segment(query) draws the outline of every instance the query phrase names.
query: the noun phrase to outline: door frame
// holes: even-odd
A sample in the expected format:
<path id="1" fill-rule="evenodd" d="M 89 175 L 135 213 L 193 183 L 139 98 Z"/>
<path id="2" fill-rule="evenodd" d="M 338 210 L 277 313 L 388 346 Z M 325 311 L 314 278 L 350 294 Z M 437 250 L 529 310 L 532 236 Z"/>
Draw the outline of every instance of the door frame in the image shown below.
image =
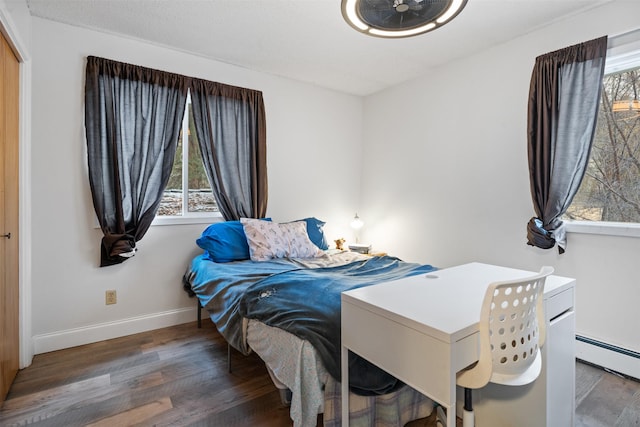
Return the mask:
<path id="1" fill-rule="evenodd" d="M 32 62 L 26 45 L 23 40 L 11 15 L 4 3 L 0 1 L 0 31 L 9 43 L 17 57 L 20 66 L 19 111 L 20 122 L 19 127 L 19 222 L 20 226 L 19 243 L 19 369 L 25 368 L 31 364 L 34 353 L 34 348 L 32 336 L 32 290 L 31 273 L 32 269 L 31 244 L 31 234 L 32 230 L 30 197 L 31 197 L 31 98 L 31 84 Z"/>

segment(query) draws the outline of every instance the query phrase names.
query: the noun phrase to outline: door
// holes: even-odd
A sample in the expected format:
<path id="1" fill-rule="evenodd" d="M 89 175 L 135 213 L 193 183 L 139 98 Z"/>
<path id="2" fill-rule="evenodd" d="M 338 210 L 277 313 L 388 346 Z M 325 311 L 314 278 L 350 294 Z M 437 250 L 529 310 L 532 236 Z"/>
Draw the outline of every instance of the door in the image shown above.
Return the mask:
<path id="1" fill-rule="evenodd" d="M 0 400 L 4 400 L 19 368 L 19 306 L 18 291 L 19 287 L 18 272 L 18 205 L 18 184 L 19 86 L 19 63 L 6 39 L 0 33 L 0 204 L 0 264 Z"/>

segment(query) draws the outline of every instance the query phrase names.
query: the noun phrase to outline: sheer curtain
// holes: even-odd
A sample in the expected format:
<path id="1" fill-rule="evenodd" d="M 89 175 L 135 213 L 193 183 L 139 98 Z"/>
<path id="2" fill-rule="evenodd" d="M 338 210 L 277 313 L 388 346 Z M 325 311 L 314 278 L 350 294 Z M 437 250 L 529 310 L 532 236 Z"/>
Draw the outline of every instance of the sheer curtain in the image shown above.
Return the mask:
<path id="1" fill-rule="evenodd" d="M 195 126 L 206 171 L 220 211 L 226 220 L 236 220 L 242 217 L 262 218 L 266 213 L 267 203 L 266 132 L 265 113 L 262 92 L 193 78 L 191 86 L 192 104 Z"/>
<path id="2" fill-rule="evenodd" d="M 607 49 L 607 36 L 555 51 L 536 58 L 531 80 L 528 109 L 528 148 L 531 194 L 536 217 L 531 218 L 527 226 L 527 237 L 529 245 L 546 249 L 553 248 L 557 243 L 559 252 L 564 253 L 566 246 L 566 237 L 563 223 L 560 218 L 565 213 L 578 189 L 586 169 L 595 130 Z"/>
<path id="3" fill-rule="evenodd" d="M 154 218 L 170 175 L 185 107 L 189 81 L 187 77 L 96 57 L 87 57 L 85 95 L 85 122 L 88 156 L 89 179 L 95 211 L 103 233 L 100 266 L 106 266 L 120 263 L 134 255 L 137 242 L 144 236 Z"/>

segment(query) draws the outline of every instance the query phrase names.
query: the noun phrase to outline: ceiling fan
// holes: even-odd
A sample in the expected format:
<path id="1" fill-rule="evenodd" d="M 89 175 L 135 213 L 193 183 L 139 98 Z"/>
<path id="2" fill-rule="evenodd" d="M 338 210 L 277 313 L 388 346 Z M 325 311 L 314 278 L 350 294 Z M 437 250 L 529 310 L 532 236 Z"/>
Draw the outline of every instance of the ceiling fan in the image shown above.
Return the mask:
<path id="1" fill-rule="evenodd" d="M 468 0 L 342 0 L 342 14 L 346 21 L 355 29 L 365 34 L 380 37 L 409 37 L 431 31 L 445 24 L 459 14 L 466 4 Z"/>

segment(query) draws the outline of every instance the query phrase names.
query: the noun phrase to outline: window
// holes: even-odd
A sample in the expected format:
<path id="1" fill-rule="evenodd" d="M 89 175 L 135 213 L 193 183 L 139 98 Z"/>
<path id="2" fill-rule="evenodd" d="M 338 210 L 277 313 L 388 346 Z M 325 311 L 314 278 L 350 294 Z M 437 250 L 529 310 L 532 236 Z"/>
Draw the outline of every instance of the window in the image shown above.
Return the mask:
<path id="1" fill-rule="evenodd" d="M 596 129 L 589 164 L 580 188 L 566 215 L 569 219 L 592 221 L 623 222 L 640 223 L 640 101 L 638 95 L 640 88 L 640 67 L 627 71 L 610 74 L 604 77 L 602 94 Z"/>
<path id="2" fill-rule="evenodd" d="M 195 129 L 190 96 L 188 96 L 181 130 L 174 160 L 172 172 L 157 213 L 156 218 L 172 219 L 181 218 L 202 219 L 220 215 L 218 208 L 205 172 Z"/>
<path id="3" fill-rule="evenodd" d="M 571 205 L 565 214 L 564 219 L 578 221 L 571 227 L 571 221 L 567 223 L 569 231 L 590 231 L 574 225 L 598 225 L 598 233 L 627 235 L 631 234 L 638 235 L 637 230 L 629 234 L 629 227 L 640 227 L 640 49 L 617 57 L 610 56 L 611 48 L 608 53 L 607 66 L 604 78 L 596 128 L 588 167 L 580 188 Z M 613 231 L 612 227 L 617 227 L 619 231 Z"/>

